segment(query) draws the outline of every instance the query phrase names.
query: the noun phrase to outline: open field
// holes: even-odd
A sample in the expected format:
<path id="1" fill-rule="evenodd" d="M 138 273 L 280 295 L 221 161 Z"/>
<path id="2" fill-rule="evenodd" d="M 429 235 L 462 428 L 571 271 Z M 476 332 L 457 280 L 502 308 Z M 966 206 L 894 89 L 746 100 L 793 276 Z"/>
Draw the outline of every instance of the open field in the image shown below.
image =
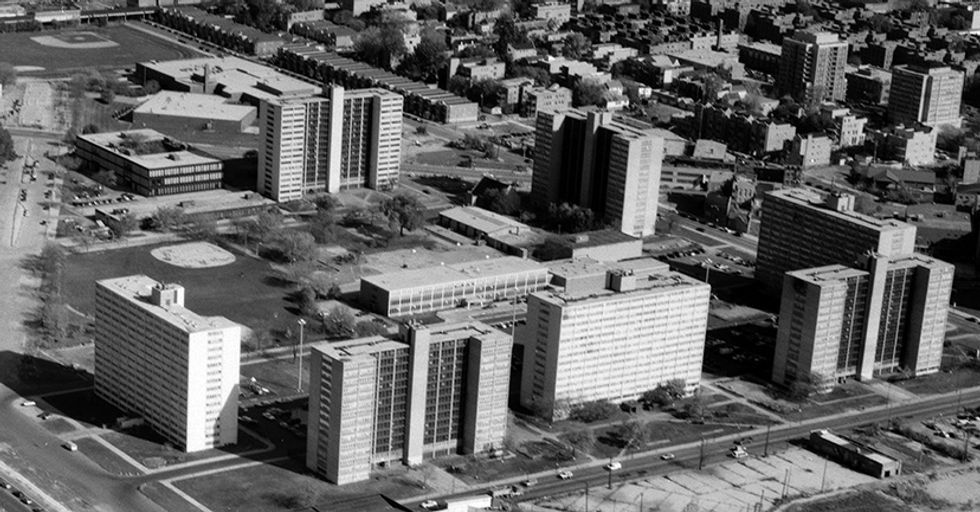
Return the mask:
<path id="1" fill-rule="evenodd" d="M 272 392 L 263 399 L 291 396 L 296 394 L 298 363 L 292 358 L 286 358 L 241 365 L 240 370 L 243 391 L 250 378 L 255 378 L 258 385 L 267 388 Z M 303 383 L 303 389 L 308 389 L 309 356 L 304 361 Z"/>
<path id="2" fill-rule="evenodd" d="M 25 75 L 75 71 L 99 68 L 133 67 L 136 62 L 152 60 L 168 60 L 200 56 L 197 52 L 154 38 L 125 25 L 117 25 L 100 28 L 90 27 L 62 31 L 9 33 L 0 34 L 0 48 L 4 49 L 4 60 L 16 66 L 30 66 L 42 69 L 35 69 L 20 71 Z M 95 39 L 116 43 L 116 46 L 97 48 L 79 48 L 46 46 L 31 39 L 40 35 L 67 38 L 70 42 L 72 33 L 90 33 L 96 35 Z"/>
<path id="3" fill-rule="evenodd" d="M 204 269 L 180 268 L 154 258 L 149 252 L 158 246 L 145 246 L 101 252 L 71 255 L 67 260 L 64 276 L 64 291 L 66 303 L 90 316 L 94 311 L 95 280 L 141 273 L 163 282 L 183 283 L 187 286 L 186 307 L 200 314 L 223 316 L 256 330 L 271 329 L 283 332 L 288 328 L 294 329 L 298 318 L 287 296 L 292 290 L 291 286 L 284 287 L 272 276 L 275 270 L 266 262 L 236 253 L 236 261 L 226 266 Z"/>
<path id="4" fill-rule="evenodd" d="M 172 447 L 157 434 L 148 427 L 138 427 L 122 431 L 112 432 L 104 435 L 102 438 L 145 466 L 152 468 L 201 460 L 231 453 L 244 453 L 262 448 L 266 445 L 239 429 L 238 444 L 219 448 L 188 453 Z"/>
<path id="5" fill-rule="evenodd" d="M 311 506 L 320 506 L 319 510 L 357 510 L 365 508 L 357 505 L 360 500 L 374 500 L 379 493 L 396 500 L 425 492 L 425 486 L 417 480 L 419 476 L 400 468 L 391 470 L 382 476 L 363 482 L 341 486 L 337 486 L 311 476 L 297 463 L 283 461 L 282 466 L 265 464 L 174 482 L 177 487 L 215 511 L 234 510 L 238 512 L 270 512 L 304 510 Z"/>

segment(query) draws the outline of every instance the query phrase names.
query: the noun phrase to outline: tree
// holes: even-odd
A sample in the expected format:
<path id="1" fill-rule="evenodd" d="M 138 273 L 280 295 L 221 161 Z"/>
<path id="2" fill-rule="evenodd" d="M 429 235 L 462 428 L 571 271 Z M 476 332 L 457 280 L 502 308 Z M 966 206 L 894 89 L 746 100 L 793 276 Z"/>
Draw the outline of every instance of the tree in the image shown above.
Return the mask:
<path id="1" fill-rule="evenodd" d="M 618 407 L 614 404 L 606 400 L 595 400 L 581 403 L 573 407 L 569 414 L 569 418 L 573 420 L 585 423 L 590 423 L 607 419 L 611 417 L 619 411 Z"/>
<path id="2" fill-rule="evenodd" d="M 528 41 L 528 36 L 524 30 L 518 28 L 512 15 L 505 13 L 499 17 L 494 26 L 494 33 L 498 36 L 498 40 L 494 44 L 493 49 L 500 58 L 506 58 L 508 54 L 507 50 L 508 46 L 520 44 L 524 43 Z"/>
<path id="3" fill-rule="evenodd" d="M 183 226 L 186 220 L 186 216 L 182 208 L 176 207 L 159 207 L 150 218 L 152 227 L 157 230 L 166 231 L 175 230 Z"/>
<path id="4" fill-rule="evenodd" d="M 387 329 L 383 323 L 381 323 L 369 320 L 364 320 L 357 323 L 354 328 L 355 334 L 359 337 L 367 337 L 387 334 Z"/>
<path id="5" fill-rule="evenodd" d="M 553 203 L 549 206 L 544 218 L 543 223 L 548 230 L 553 231 L 558 231 L 564 233 L 576 233 L 593 229 L 596 225 L 594 214 L 591 209 L 563 202 L 560 206 Z"/>
<path id="6" fill-rule="evenodd" d="M 931 6 L 929 0 L 911 0 L 908 9 L 913 12 L 924 12 L 930 10 Z"/>
<path id="7" fill-rule="evenodd" d="M 355 333 L 356 319 L 352 313 L 344 306 L 338 305 L 332 308 L 328 314 L 323 317 L 323 324 L 326 335 L 334 337 L 349 337 Z"/>
<path id="8" fill-rule="evenodd" d="M 273 210 L 268 210 L 261 212 L 255 217 L 253 234 L 263 241 L 270 233 L 276 232 L 281 227 L 282 219 L 278 212 Z"/>
<path id="9" fill-rule="evenodd" d="M 206 217 L 201 217 L 192 222 L 188 223 L 184 227 L 185 235 L 192 239 L 199 240 L 214 240 L 218 234 L 218 230 L 217 219 L 213 217 L 208 216 Z"/>
<path id="10" fill-rule="evenodd" d="M 705 418 L 706 408 L 704 402 L 700 395 L 696 395 L 683 405 L 682 411 L 683 417 L 693 421 L 701 421 Z"/>
<path id="11" fill-rule="evenodd" d="M 595 80 L 589 79 L 581 79 L 575 85 L 573 89 L 573 104 L 578 107 L 595 105 L 599 105 L 603 100 L 606 90 L 605 86 Z"/>
<path id="12" fill-rule="evenodd" d="M 579 32 L 572 32 L 563 40 L 562 55 L 570 59 L 580 60 L 588 55 L 592 47 L 592 42 Z"/>
<path id="13" fill-rule="evenodd" d="M 462 49 L 456 56 L 462 59 L 467 58 L 486 58 L 495 56 L 494 48 L 481 44 L 476 44 Z"/>
<path id="14" fill-rule="evenodd" d="M 873 31 L 877 33 L 887 33 L 891 31 L 893 27 L 891 17 L 881 14 L 875 14 L 866 20 L 867 26 Z"/>
<path id="15" fill-rule="evenodd" d="M 521 199 L 519 194 L 515 190 L 501 189 L 492 189 L 486 192 L 485 196 L 478 201 L 479 204 L 489 210 L 503 215 L 514 216 L 519 214 L 521 210 Z"/>
<path id="16" fill-rule="evenodd" d="M 85 125 L 82 129 L 81 134 L 88 134 L 97 133 L 101 132 L 100 126 L 90 123 Z"/>
<path id="17" fill-rule="evenodd" d="M 17 158 L 12 137 L 7 129 L 0 125 L 0 163 L 13 160 Z"/>
<path id="18" fill-rule="evenodd" d="M 115 99 L 116 93 L 110 88 L 107 87 L 102 90 L 100 95 L 100 99 L 103 103 L 108 105 L 112 103 Z"/>
<path id="19" fill-rule="evenodd" d="M 653 389 L 647 391 L 642 394 L 639 401 L 649 408 L 658 407 L 665 407 L 671 405 L 674 401 L 674 400 L 666 389 L 661 385 Z"/>
<path id="20" fill-rule="evenodd" d="M 791 383 L 788 392 L 789 399 L 799 402 L 803 402 L 815 393 L 819 392 L 823 389 L 825 380 L 822 376 L 816 372 L 812 372 L 801 375 L 798 375 L 796 379 Z"/>
<path id="21" fill-rule="evenodd" d="M 716 72 L 711 72 L 706 74 L 702 78 L 702 98 L 708 102 L 713 102 L 717 101 L 718 97 L 724 89 L 726 84 L 726 80 Z"/>
<path id="22" fill-rule="evenodd" d="M 407 76 L 429 82 L 435 81 L 439 73 L 446 65 L 450 51 L 443 33 L 433 28 L 428 28 L 422 32 L 420 41 L 411 56 L 403 61 L 400 67 L 401 72 Z"/>
<path id="23" fill-rule="evenodd" d="M 577 430 L 569 431 L 563 436 L 565 441 L 575 450 L 580 452 L 587 453 L 595 446 L 596 440 L 593 432 L 591 428 L 584 428 Z"/>
<path id="24" fill-rule="evenodd" d="M 361 32 L 356 37 L 354 44 L 354 54 L 356 59 L 385 69 L 390 69 L 393 63 L 399 60 L 407 51 L 401 26 L 397 23 L 386 23 L 376 27 L 371 27 Z"/>
<path id="25" fill-rule="evenodd" d="M 16 71 L 13 65 L 7 62 L 0 62 L 0 85 L 5 86 L 11 86 L 16 83 L 17 75 Z"/>
<path id="26" fill-rule="evenodd" d="M 552 85 L 552 78 L 548 71 L 542 68 L 535 66 L 513 65 L 508 66 L 508 77 L 525 77 L 534 80 L 538 85 L 546 87 Z"/>
<path id="27" fill-rule="evenodd" d="M 313 235 L 315 241 L 320 244 L 326 244 L 336 242 L 335 225 L 335 220 L 332 214 L 327 211 L 319 211 L 308 223 L 309 232 Z"/>
<path id="28" fill-rule="evenodd" d="M 158 81 L 152 79 L 147 81 L 143 88 L 145 93 L 151 95 L 158 93 L 162 89 Z"/>
<path id="29" fill-rule="evenodd" d="M 406 229 L 410 231 L 415 229 L 422 224 L 425 208 L 416 197 L 403 194 L 398 194 L 382 202 L 379 206 L 379 210 L 383 217 L 387 219 L 390 225 L 397 226 L 400 230 L 400 235 L 403 236 Z"/>
<path id="30" fill-rule="evenodd" d="M 615 435 L 620 441 L 624 448 L 634 450 L 639 449 L 645 446 L 648 440 L 648 432 L 643 423 L 636 420 L 627 420 L 616 427 Z"/>
<path id="31" fill-rule="evenodd" d="M 139 221 L 135 215 L 127 213 L 119 217 L 112 227 L 115 236 L 121 238 L 126 236 L 137 229 L 139 226 Z"/>
<path id="32" fill-rule="evenodd" d="M 275 246 L 284 260 L 289 262 L 306 261 L 312 260 L 316 254 L 316 242 L 311 233 L 287 230 L 277 233 L 273 242 Z"/>
<path id="33" fill-rule="evenodd" d="M 302 315 L 312 317 L 318 313 L 317 302 L 316 303 L 317 294 L 311 285 L 307 285 L 302 287 L 297 294 L 297 305 Z"/>

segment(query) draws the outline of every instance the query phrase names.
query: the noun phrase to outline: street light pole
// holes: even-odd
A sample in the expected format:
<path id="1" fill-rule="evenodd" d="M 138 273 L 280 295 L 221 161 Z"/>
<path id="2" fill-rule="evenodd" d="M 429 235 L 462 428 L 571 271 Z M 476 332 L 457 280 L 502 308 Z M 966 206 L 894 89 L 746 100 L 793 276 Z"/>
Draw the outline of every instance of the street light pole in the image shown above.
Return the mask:
<path id="1" fill-rule="evenodd" d="M 300 331 L 299 339 L 298 360 L 297 385 L 297 392 L 302 392 L 303 355 L 304 329 L 307 322 L 301 318 L 297 321 Z"/>

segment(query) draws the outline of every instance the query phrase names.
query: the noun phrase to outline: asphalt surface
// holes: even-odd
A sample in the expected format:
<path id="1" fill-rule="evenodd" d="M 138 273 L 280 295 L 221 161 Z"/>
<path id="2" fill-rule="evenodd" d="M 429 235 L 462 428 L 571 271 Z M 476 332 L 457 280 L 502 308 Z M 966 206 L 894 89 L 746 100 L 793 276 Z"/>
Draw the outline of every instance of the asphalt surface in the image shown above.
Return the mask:
<path id="1" fill-rule="evenodd" d="M 595 467 L 573 469 L 574 476 L 567 480 L 557 479 L 557 472 L 534 475 L 539 483 L 523 490 L 524 494 L 516 498 L 519 502 L 584 490 L 586 486 L 595 487 L 609 484 L 610 480 L 615 483 L 646 478 L 683 469 L 697 469 L 701 455 L 701 445 L 695 444 L 677 448 L 666 447 L 651 454 L 620 460 L 623 468 L 610 474 L 603 468 L 604 462 L 597 462 Z M 818 429 L 842 430 L 905 416 L 925 417 L 944 412 L 954 412 L 961 407 L 980 405 L 980 389 L 957 395 L 945 396 L 922 401 L 852 412 L 830 417 L 773 427 L 769 436 L 769 451 L 773 452 L 785 446 L 788 442 L 808 437 L 810 431 Z M 765 429 L 758 429 L 750 434 L 745 432 L 704 441 L 704 466 L 728 460 L 734 439 L 744 439 L 751 434 L 751 441 L 742 443 L 751 456 L 763 456 L 766 442 Z M 468 491 L 439 497 L 439 499 L 456 498 L 479 494 L 484 488 L 475 488 Z M 675 458 L 670 461 L 663 461 L 660 456 L 665 453 L 672 453 Z"/>

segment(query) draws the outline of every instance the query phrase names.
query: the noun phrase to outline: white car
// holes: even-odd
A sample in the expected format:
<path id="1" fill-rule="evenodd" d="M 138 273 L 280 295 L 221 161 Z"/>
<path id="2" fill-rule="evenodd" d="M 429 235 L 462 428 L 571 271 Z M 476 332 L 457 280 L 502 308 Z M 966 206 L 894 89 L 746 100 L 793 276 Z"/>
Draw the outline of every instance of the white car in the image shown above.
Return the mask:
<path id="1" fill-rule="evenodd" d="M 675 460 L 675 455 L 672 453 L 668 453 L 667 454 L 663 454 L 660 458 L 665 461 Z"/>
<path id="2" fill-rule="evenodd" d="M 617 461 L 613 461 L 603 467 L 608 471 L 614 471 L 618 470 L 622 468 L 622 464 Z"/>
<path id="3" fill-rule="evenodd" d="M 572 472 L 567 470 L 562 470 L 557 474 L 558 478 L 562 480 L 566 480 L 570 479 L 574 476 Z"/>
<path id="4" fill-rule="evenodd" d="M 426 510 L 430 510 L 435 508 L 438 507 L 438 502 L 434 500 L 429 500 L 422 502 L 420 505 L 421 508 Z"/>
<path id="5" fill-rule="evenodd" d="M 36 406 L 36 402 L 32 400 L 26 400 L 21 403 L 21 406 L 26 407 L 31 407 Z"/>

